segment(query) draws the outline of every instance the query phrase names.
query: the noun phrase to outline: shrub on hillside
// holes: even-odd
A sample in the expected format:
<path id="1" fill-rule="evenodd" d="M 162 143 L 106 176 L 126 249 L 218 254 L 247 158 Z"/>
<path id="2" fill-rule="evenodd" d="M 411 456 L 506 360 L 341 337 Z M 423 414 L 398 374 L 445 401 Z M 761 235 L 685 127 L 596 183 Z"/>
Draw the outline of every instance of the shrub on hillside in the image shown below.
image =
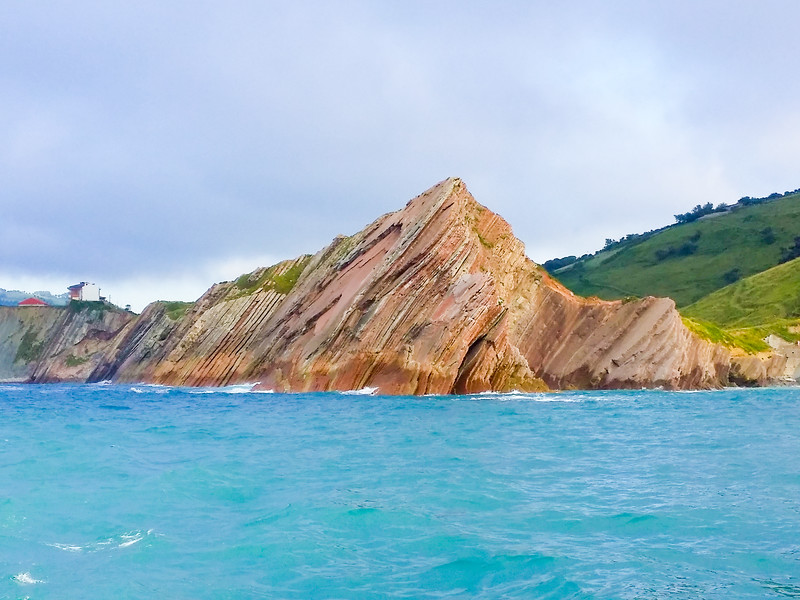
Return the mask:
<path id="1" fill-rule="evenodd" d="M 796 236 L 794 240 L 793 246 L 784 249 L 783 252 L 780 263 L 784 263 L 794 259 L 800 257 L 800 236 Z"/>
<path id="2" fill-rule="evenodd" d="M 688 241 L 677 247 L 671 246 L 662 249 L 658 249 L 655 253 L 656 260 L 660 262 L 667 259 L 679 256 L 688 256 L 696 253 L 698 247 L 696 243 L 692 241 Z"/>
<path id="3" fill-rule="evenodd" d="M 551 273 L 558 269 L 571 264 L 575 263 L 578 259 L 576 256 L 572 255 L 566 257 L 551 259 L 543 263 L 543 267 L 549 272 Z"/>
<path id="4" fill-rule="evenodd" d="M 741 273 L 738 268 L 734 268 L 724 273 L 722 278 L 726 285 L 729 285 L 738 281 L 741 277 Z"/>

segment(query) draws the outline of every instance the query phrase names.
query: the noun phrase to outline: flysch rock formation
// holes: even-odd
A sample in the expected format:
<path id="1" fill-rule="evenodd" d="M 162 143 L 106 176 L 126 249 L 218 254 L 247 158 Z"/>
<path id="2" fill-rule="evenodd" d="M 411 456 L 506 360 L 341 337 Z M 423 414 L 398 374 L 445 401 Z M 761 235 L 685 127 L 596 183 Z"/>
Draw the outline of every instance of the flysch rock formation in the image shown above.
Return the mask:
<path id="1" fill-rule="evenodd" d="M 64 311 L 47 307 L 0 307 L 0 382 L 26 382 L 30 380 L 41 356 L 46 341 L 53 336 Z"/>
<path id="2" fill-rule="evenodd" d="M 151 305 L 118 339 L 108 361 L 93 370 L 93 379 L 198 386 L 258 382 L 261 388 L 281 391 L 349 390 L 373 387 L 386 394 L 435 394 L 578 388 L 711 388 L 727 384 L 730 359 L 727 349 L 701 340 L 684 327 L 671 299 L 654 298 L 611 302 L 576 297 L 525 256 L 524 248 L 504 220 L 476 202 L 460 179 L 447 179 L 409 202 L 402 210 L 382 216 L 355 236 L 337 238 L 319 253 L 258 270 L 238 280 L 215 285 L 177 322 L 166 317 L 162 305 Z"/>
<path id="3" fill-rule="evenodd" d="M 112 361 L 124 332 L 136 318 L 134 314 L 109 307 L 101 303 L 73 303 L 69 308 L 59 307 L 1 307 L 0 312 L 0 382 L 34 382 L 39 383 L 63 381 L 78 382 L 94 380 L 92 375 L 97 368 Z"/>
<path id="4" fill-rule="evenodd" d="M 139 316 L 98 303 L 76 303 L 67 308 L 0 308 L 0 381 L 90 381 L 147 382 L 174 385 L 214 386 L 258 381 L 261 388 L 282 391 L 376 389 L 385 394 L 434 394 L 579 388 L 710 388 L 735 383 L 764 383 L 774 372 L 799 371 L 797 358 L 788 361 L 732 357 L 726 348 L 699 339 L 684 326 L 671 300 L 660 298 L 610 302 L 576 297 L 525 256 L 523 246 L 504 220 L 476 202 L 459 179 L 447 179 L 409 202 L 402 210 L 382 216 L 358 234 L 338 237 L 318 254 L 284 262 L 214 286 L 190 308 L 155 302 Z"/>

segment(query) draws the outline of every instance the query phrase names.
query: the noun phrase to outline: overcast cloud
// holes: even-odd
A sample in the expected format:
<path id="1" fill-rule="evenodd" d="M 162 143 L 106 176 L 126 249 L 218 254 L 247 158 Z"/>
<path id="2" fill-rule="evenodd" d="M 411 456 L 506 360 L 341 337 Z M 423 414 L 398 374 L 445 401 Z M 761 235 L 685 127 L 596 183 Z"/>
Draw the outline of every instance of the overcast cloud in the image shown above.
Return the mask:
<path id="1" fill-rule="evenodd" d="M 0 287 L 53 290 L 79 280 L 96 280 L 116 302 L 139 308 L 157 298 L 194 299 L 215 280 L 230 279 L 257 266 L 320 249 L 339 233 L 350 234 L 448 176 L 461 176 L 478 200 L 508 219 L 535 261 L 596 250 L 604 240 L 665 225 L 697 203 L 734 202 L 743 195 L 758 196 L 800 187 L 800 93 L 797 77 L 799 4 L 793 1 L 746 3 L 708 1 L 460 2 L 103 2 L 5 2 L 0 9 Z"/>

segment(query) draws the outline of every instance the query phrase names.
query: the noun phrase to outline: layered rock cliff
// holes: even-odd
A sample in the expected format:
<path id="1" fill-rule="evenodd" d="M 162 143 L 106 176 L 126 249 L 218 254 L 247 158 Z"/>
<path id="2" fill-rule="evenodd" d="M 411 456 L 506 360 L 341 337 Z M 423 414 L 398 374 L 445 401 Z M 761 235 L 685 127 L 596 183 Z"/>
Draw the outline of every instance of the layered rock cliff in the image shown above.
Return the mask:
<path id="1" fill-rule="evenodd" d="M 67 307 L 0 307 L 0 381 L 34 382 L 39 383 L 59 381 L 80 382 L 94 380 L 93 373 L 99 367 L 112 361 L 126 330 L 135 319 L 135 315 L 99 302 L 76 302 Z"/>
<path id="2" fill-rule="evenodd" d="M 0 382 L 24 382 L 30 380 L 41 356 L 46 342 L 54 336 L 56 326 L 65 310 L 49 307 L 0 307 Z"/>
<path id="3" fill-rule="evenodd" d="M 263 388 L 298 391 L 376 387 L 385 394 L 467 393 L 488 390 L 665 386 L 670 387 L 714 387 L 727 382 L 728 351 L 694 337 L 682 324 L 671 300 L 648 298 L 630 303 L 580 299 L 552 280 L 524 254 L 524 248 L 504 220 L 476 202 L 459 179 L 448 179 L 409 202 L 405 209 L 385 215 L 354 236 L 338 238 L 314 256 L 286 262 L 212 287 L 183 319 L 165 334 L 163 319 L 148 308 L 124 344 L 124 357 L 113 370 L 118 381 L 148 381 L 177 385 L 214 385 L 258 381 Z"/>
<path id="4" fill-rule="evenodd" d="M 701 340 L 685 328 L 671 300 L 654 298 L 610 302 L 576 297 L 525 256 L 523 247 L 504 220 L 476 202 L 459 179 L 447 179 L 409 202 L 404 209 L 383 216 L 352 237 L 339 237 L 319 253 L 258 270 L 235 281 L 215 285 L 184 314 L 169 310 L 163 303 L 151 304 L 137 320 L 107 322 L 102 335 L 84 329 L 51 336 L 45 355 L 29 376 L 36 382 L 78 376 L 65 368 L 78 345 L 89 363 L 80 372 L 91 380 L 142 381 L 174 385 L 223 385 L 250 381 L 277 391 L 344 390 L 374 387 L 387 394 L 437 394 L 516 390 L 631 387 L 706 388 L 727 384 L 730 359 L 727 349 Z"/>
<path id="5" fill-rule="evenodd" d="M 731 384 L 747 386 L 758 386 L 784 384 L 796 385 L 800 378 L 800 343 L 787 341 L 775 335 L 769 335 L 765 340 L 771 348 L 767 351 L 754 354 L 748 354 L 737 348 L 731 359 L 731 370 L 729 378 Z"/>

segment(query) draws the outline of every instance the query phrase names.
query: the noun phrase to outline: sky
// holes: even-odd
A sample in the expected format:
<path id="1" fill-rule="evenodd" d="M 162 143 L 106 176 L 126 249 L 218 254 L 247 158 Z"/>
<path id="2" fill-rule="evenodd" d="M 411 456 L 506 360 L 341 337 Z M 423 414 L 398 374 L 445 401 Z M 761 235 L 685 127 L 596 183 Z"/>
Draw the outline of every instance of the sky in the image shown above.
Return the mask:
<path id="1" fill-rule="evenodd" d="M 195 300 L 213 283 L 326 246 L 336 234 L 351 234 L 447 177 L 461 177 L 477 200 L 507 219 L 534 261 L 598 250 L 607 239 L 664 226 L 697 204 L 727 202 L 800 188 L 800 81 L 798 77 L 800 4 L 792 0 L 737 3 L 707 0 L 424 2 L 112 1 L 19 1 L 0 3 L 0 288 L 61 292 L 77 281 L 95 281 L 113 302 L 139 310 L 156 299 Z"/>

